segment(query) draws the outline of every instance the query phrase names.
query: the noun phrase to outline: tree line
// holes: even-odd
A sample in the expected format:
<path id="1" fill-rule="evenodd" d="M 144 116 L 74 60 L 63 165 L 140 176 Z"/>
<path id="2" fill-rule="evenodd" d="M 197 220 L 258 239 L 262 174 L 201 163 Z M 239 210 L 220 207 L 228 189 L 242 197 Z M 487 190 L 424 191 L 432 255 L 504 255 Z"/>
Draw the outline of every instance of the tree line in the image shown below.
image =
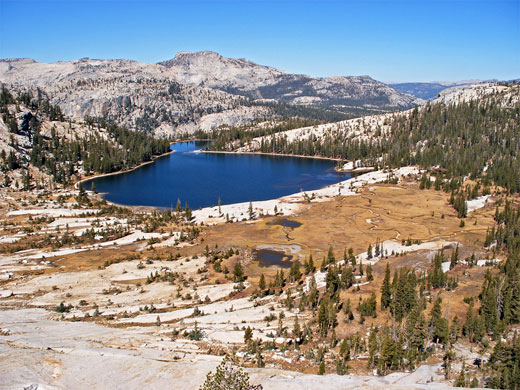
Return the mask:
<path id="1" fill-rule="evenodd" d="M 460 178 L 469 174 L 471 178 L 485 178 L 505 188 L 511 193 L 520 192 L 520 162 L 518 157 L 520 149 L 520 104 L 512 101 L 504 102 L 504 98 L 499 92 L 478 100 L 449 105 L 442 103 L 429 103 L 421 109 L 415 108 L 407 115 L 395 115 L 387 120 L 385 124 L 390 126 L 390 131 L 386 132 L 377 129 L 374 137 L 363 139 L 346 136 L 345 132 L 340 130 L 321 137 L 311 136 L 306 139 L 289 140 L 284 134 L 273 134 L 263 138 L 258 151 L 298 155 L 330 157 L 351 160 L 361 160 L 364 166 L 386 166 L 391 168 L 412 165 L 418 165 L 426 169 L 434 167 L 443 172 L 446 178 Z"/>
<path id="2" fill-rule="evenodd" d="M 87 136 L 81 138 L 76 135 L 68 138 L 64 135 L 59 135 L 55 126 L 51 128 L 50 136 L 41 134 L 41 125 L 43 120 L 56 121 L 66 120 L 58 106 L 51 105 L 45 95 L 39 93 L 34 97 L 31 92 L 21 92 L 18 96 L 14 95 L 3 85 L 0 94 L 0 111 L 6 124 L 13 122 L 17 125 L 9 125 L 11 133 L 26 135 L 32 144 L 27 159 L 23 153 L 17 156 L 14 152 L 2 153 L 1 158 L 4 169 L 15 169 L 26 165 L 30 162 L 33 166 L 44 170 L 52 176 L 55 182 L 67 185 L 72 182 L 72 177 L 78 174 L 81 167 L 84 175 L 96 173 L 108 173 L 132 168 L 143 162 L 150 161 L 153 157 L 169 151 L 169 141 L 164 139 L 156 139 L 146 134 L 128 130 L 113 123 L 103 123 L 106 136 L 102 135 L 100 123 L 96 124 L 93 118 L 86 118 L 86 125 L 90 131 Z M 8 108 L 8 104 L 25 105 L 29 110 L 24 116 L 20 126 Z M 12 137 L 11 146 L 18 150 L 22 151 Z M 69 120 L 69 131 L 73 133 L 73 123 Z"/>

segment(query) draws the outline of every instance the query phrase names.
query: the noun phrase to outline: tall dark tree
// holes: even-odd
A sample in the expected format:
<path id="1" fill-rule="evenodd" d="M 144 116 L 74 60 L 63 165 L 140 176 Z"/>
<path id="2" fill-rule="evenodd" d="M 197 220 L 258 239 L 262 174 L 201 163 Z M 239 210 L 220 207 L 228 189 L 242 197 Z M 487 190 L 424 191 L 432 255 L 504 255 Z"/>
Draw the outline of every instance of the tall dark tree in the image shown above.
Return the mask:
<path id="1" fill-rule="evenodd" d="M 381 289 L 381 309 L 385 309 L 389 307 L 391 300 L 391 295 L 390 274 L 390 270 L 388 262 L 386 265 L 385 274 L 382 284 Z"/>

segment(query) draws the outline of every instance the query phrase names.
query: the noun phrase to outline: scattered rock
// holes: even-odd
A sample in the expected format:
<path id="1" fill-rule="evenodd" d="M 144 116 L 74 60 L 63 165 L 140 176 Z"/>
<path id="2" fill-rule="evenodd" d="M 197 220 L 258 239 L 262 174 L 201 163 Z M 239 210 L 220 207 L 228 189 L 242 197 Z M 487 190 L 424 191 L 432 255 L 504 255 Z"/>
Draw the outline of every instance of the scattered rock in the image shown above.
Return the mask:
<path id="1" fill-rule="evenodd" d="M 8 298 L 12 296 L 13 295 L 13 291 L 9 290 L 4 290 L 0 291 L 0 298 Z"/>

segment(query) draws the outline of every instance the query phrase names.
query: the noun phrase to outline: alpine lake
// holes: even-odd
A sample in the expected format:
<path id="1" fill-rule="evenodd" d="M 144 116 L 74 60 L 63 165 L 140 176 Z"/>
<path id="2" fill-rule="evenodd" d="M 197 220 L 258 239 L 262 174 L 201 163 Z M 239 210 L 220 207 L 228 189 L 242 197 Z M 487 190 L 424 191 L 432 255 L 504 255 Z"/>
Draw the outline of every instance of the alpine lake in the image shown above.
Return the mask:
<path id="1" fill-rule="evenodd" d="M 90 189 L 92 181 L 97 191 L 109 201 L 117 204 L 131 206 L 152 206 L 160 209 L 175 208 L 179 198 L 183 207 L 187 202 L 190 208 L 195 209 L 217 205 L 219 198 L 222 204 L 227 204 L 274 199 L 302 191 L 311 191 L 350 178 L 349 174 L 335 172 L 335 162 L 331 160 L 257 154 L 205 153 L 201 151 L 208 143 L 201 141 L 191 141 L 172 144 L 173 153 L 156 159 L 153 163 L 144 165 L 134 170 L 124 173 L 97 177 L 85 182 L 85 188 Z"/>

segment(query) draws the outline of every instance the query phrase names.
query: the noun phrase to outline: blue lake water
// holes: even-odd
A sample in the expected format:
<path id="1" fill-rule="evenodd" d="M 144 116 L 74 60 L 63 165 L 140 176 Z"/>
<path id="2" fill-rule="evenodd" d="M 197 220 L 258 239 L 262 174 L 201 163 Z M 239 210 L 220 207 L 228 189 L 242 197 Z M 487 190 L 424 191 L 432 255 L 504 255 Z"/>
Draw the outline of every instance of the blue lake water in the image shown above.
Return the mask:
<path id="1" fill-rule="evenodd" d="M 219 196 L 222 204 L 226 204 L 273 199 L 298 192 L 302 190 L 311 191 L 349 178 L 349 174 L 339 174 L 334 171 L 335 162 L 327 160 L 278 156 L 201 153 L 193 152 L 204 147 L 206 142 L 186 142 L 172 145 L 175 152 L 130 172 L 93 179 L 97 192 L 104 193 L 107 200 L 116 203 L 126 205 L 153 206 L 163 208 L 175 207 L 178 199 L 185 205 L 186 200 L 192 209 L 217 205 Z M 85 188 L 90 189 L 91 184 L 87 181 Z"/>

